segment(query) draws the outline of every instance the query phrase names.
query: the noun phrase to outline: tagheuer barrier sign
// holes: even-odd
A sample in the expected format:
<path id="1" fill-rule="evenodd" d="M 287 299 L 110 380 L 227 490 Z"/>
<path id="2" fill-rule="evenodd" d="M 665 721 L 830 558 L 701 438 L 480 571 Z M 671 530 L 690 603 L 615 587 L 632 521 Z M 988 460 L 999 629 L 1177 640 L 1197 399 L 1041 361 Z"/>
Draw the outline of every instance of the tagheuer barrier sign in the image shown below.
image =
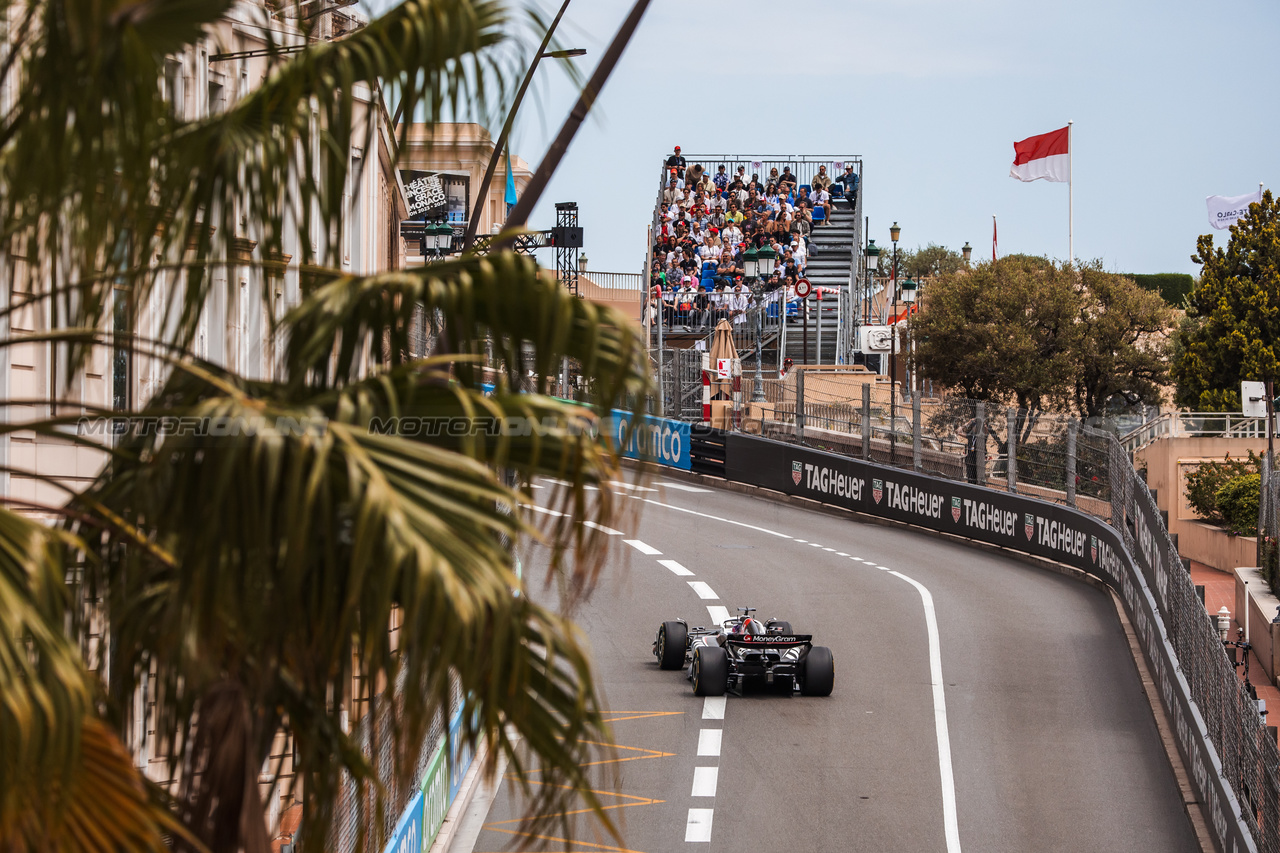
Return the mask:
<path id="1" fill-rule="evenodd" d="M 1155 597 L 1167 594 L 1169 567 L 1161 549 L 1152 544 L 1159 525 L 1139 503 L 1131 500 L 1123 523 L 1133 524 L 1139 553 L 1130 556 L 1117 532 L 1096 518 L 1064 506 L 923 475 L 767 439 L 731 433 L 726 444 L 726 476 L 730 480 L 746 483 L 1055 560 L 1100 578 L 1119 593 L 1137 633 L 1162 702 L 1169 715 L 1181 753 L 1200 801 L 1205 805 L 1217 846 L 1225 853 L 1257 850 L 1234 793 L 1222 775 L 1222 766 L 1169 642 Z"/>

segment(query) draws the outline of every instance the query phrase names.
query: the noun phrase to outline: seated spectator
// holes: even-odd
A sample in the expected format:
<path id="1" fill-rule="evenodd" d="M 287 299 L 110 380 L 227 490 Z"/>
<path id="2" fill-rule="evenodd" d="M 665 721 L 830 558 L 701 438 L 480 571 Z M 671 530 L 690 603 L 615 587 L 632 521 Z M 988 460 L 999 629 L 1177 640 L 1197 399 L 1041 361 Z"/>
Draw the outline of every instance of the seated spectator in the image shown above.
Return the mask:
<path id="1" fill-rule="evenodd" d="M 675 324 L 676 314 L 676 288 L 670 280 L 663 292 L 662 298 L 663 302 L 663 321 L 664 325 L 669 327 Z"/>
<path id="2" fill-rule="evenodd" d="M 717 191 L 721 192 L 725 190 L 729 182 L 729 176 L 726 171 L 726 165 L 719 165 L 717 173 L 714 177 L 713 181 Z"/>
<path id="3" fill-rule="evenodd" d="M 674 178 L 669 181 L 667 188 L 663 192 L 663 204 L 668 205 L 683 201 L 684 195 L 682 190 L 678 186 Z"/>
<path id="4" fill-rule="evenodd" d="M 847 165 L 843 174 L 837 180 L 844 186 L 844 196 L 849 202 L 851 206 L 853 206 L 859 183 L 859 177 L 854 171 L 854 165 Z"/>
<path id="5" fill-rule="evenodd" d="M 727 244 L 732 245 L 736 245 L 742 241 L 742 231 L 738 224 L 739 220 L 730 221 L 726 216 L 726 226 L 722 231 L 721 238 Z"/>
<path id="6" fill-rule="evenodd" d="M 807 247 L 805 241 L 798 236 L 792 240 L 790 247 L 790 251 L 796 262 L 799 274 L 803 276 L 807 260 Z"/>
<path id="7" fill-rule="evenodd" d="M 704 172 L 696 183 L 696 187 L 705 194 L 708 198 L 717 193 L 717 190 L 712 179 L 712 176 Z"/>
<path id="8" fill-rule="evenodd" d="M 733 324 L 740 325 L 744 323 L 746 319 L 746 314 L 748 307 L 748 296 L 749 292 L 745 284 L 737 283 L 733 289 L 733 294 L 730 305 L 730 312 Z"/>
<path id="9" fill-rule="evenodd" d="M 770 171 L 767 181 L 768 184 L 777 185 L 780 177 L 777 167 L 773 167 Z"/>
<path id="10" fill-rule="evenodd" d="M 794 174 L 791 173 L 789 166 L 784 166 L 783 171 L 778 180 L 779 187 L 790 192 L 794 192 L 798 185 L 798 182 Z"/>
<path id="11" fill-rule="evenodd" d="M 666 166 L 671 169 L 678 169 L 683 170 L 686 165 L 685 158 L 681 156 L 681 146 L 674 146 L 674 152 L 666 161 Z"/>
<path id="12" fill-rule="evenodd" d="M 823 221 L 829 223 L 831 215 L 831 196 L 829 190 L 825 187 L 818 189 L 816 187 L 812 199 L 812 203 L 814 210 L 820 207 L 823 211 L 824 219 Z"/>
<path id="13" fill-rule="evenodd" d="M 807 240 L 811 232 L 812 226 L 810 221 L 806 216 L 807 211 L 802 208 L 791 221 L 789 228 L 790 233 L 798 236 L 803 239 Z"/>
<path id="14" fill-rule="evenodd" d="M 811 179 L 810 185 L 814 193 L 820 189 L 829 189 L 833 182 L 831 176 L 827 173 L 825 165 L 820 166 L 817 174 Z"/>

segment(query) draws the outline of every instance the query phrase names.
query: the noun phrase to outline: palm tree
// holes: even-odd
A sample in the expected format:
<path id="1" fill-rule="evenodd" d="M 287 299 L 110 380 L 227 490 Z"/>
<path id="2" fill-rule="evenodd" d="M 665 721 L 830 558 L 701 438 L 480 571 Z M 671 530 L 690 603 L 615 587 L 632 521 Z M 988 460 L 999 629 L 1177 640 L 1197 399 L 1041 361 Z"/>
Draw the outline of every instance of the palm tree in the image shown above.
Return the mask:
<path id="1" fill-rule="evenodd" d="M 519 536 L 542 536 L 566 589 L 589 589 L 603 553 L 595 526 L 615 512 L 607 493 L 585 487 L 617 476 L 617 454 L 593 439 L 594 412 L 520 389 L 527 375 L 552 376 L 565 356 L 582 365 L 599 412 L 640 398 L 649 388 L 642 343 L 625 318 L 569 295 L 527 258 L 508 252 L 466 257 L 414 271 L 352 277 L 338 271 L 340 213 L 350 145 L 379 120 L 352 100 L 356 85 L 394 94 L 404 116 L 481 115 L 504 100 L 520 55 L 505 7 L 494 0 L 409 0 L 341 40 L 291 47 L 271 34 L 272 72 L 260 87 L 220 114 L 188 122 L 172 114 L 162 95 L 165 57 L 198 41 L 231 2 L 0 0 L 10 49 L 0 59 L 17 95 L 0 123 L 0 258 L 11 300 L 0 317 L 43 311 L 48 330 L 0 340 L 7 347 L 40 343 L 64 351 L 66 382 L 104 348 L 157 361 L 168 376 L 158 393 L 118 421 L 134 425 L 182 416 L 225 427 L 198 434 L 129 430 L 109 446 L 110 462 L 89 486 L 66 491 L 57 526 L 41 525 L 9 507 L 0 511 L 0 847 L 13 850 L 270 849 L 258 777 L 282 726 L 292 735 L 306 849 L 327 850 L 340 789 L 355 782 L 364 825 L 381 825 L 413 778 L 433 727 L 461 695 L 464 740 L 487 741 L 522 769 L 510 732 L 516 732 L 541 770 L 530 813 L 541 822 L 578 794 L 600 813 L 583 774 L 590 742 L 606 738 L 586 651 L 571 621 L 522 595 L 509 544 Z M 282 378 L 256 382 L 194 357 L 192 343 L 217 268 L 237 262 L 232 241 L 248 222 L 262 237 L 263 258 L 279 254 L 290 221 L 317 252 L 304 260 L 304 295 L 280 323 Z M 138 739 L 131 709 L 142 693 L 155 707 L 149 723 L 179 785 L 163 790 L 134 769 L 127 746 Z M 539 530 L 521 512 L 527 480 L 542 472 L 570 483 L 555 496 L 561 514 Z M 84 410 L 30 420 L 26 401 L 10 397 L 3 431 L 60 435 Z M 431 358 L 408 357 L 415 310 L 436 319 L 439 343 Z M 353 678 L 366 687 L 364 725 L 348 726 L 343 715 Z M 393 427 L 461 419 L 483 427 L 462 435 Z M 144 306 L 163 306 L 156 335 L 133 334 Z M 497 388 L 482 394 L 478 370 L 487 350 Z M 383 840 L 373 831 L 360 846 L 378 850 Z"/>

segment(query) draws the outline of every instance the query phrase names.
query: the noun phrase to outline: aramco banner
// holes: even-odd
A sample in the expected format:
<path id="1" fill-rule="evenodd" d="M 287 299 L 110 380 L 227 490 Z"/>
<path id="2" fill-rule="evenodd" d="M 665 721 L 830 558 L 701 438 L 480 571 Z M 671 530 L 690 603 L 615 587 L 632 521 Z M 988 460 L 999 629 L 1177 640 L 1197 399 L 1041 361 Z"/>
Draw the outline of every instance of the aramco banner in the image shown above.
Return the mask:
<path id="1" fill-rule="evenodd" d="M 613 444 L 625 458 L 649 461 L 686 470 L 691 469 L 690 444 L 690 427 L 688 423 L 654 416 L 642 415 L 637 418 L 633 413 L 614 409 L 611 416 L 601 421 L 601 432 L 610 436 Z"/>

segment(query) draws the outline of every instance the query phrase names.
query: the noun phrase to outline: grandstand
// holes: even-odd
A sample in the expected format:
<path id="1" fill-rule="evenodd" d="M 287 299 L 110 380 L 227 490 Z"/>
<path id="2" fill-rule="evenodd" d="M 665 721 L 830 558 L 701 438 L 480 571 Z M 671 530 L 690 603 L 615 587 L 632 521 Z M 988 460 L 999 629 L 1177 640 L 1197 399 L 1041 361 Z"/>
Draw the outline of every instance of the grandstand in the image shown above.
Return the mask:
<path id="1" fill-rule="evenodd" d="M 861 359 L 854 351 L 861 269 L 863 164 L 860 156 L 683 155 L 678 149 L 662 159 L 649 239 L 647 262 L 651 299 L 646 318 L 655 358 L 669 377 L 668 392 L 687 385 L 680 377 L 693 373 L 698 341 L 707 341 L 721 318 L 730 320 L 746 376 L 754 375 L 758 357 L 762 374 L 776 377 L 779 366 L 787 356 L 796 364 L 851 364 Z M 777 254 L 773 275 L 752 281 L 743 274 L 748 251 L 766 248 Z M 801 277 L 808 279 L 816 294 L 807 301 L 796 298 L 795 283 Z"/>

